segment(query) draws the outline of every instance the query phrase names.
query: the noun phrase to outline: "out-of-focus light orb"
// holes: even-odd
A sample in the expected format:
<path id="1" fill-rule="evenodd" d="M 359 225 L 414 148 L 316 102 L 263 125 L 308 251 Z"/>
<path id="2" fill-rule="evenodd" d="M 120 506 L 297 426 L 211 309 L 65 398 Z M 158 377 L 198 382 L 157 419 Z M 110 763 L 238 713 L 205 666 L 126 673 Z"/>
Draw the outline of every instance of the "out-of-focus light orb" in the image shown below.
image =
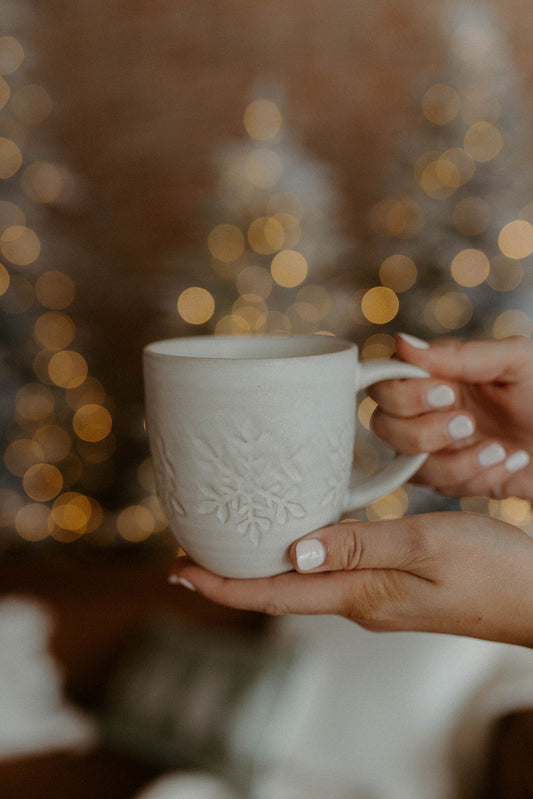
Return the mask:
<path id="1" fill-rule="evenodd" d="M 385 324 L 391 321 L 397 315 L 399 308 L 399 301 L 397 296 L 393 290 L 384 286 L 375 286 L 364 293 L 362 300 L 361 307 L 364 317 L 370 322 L 374 324 Z"/>
<path id="2" fill-rule="evenodd" d="M 295 247 L 301 239 L 302 232 L 299 219 L 295 215 L 284 213 L 276 213 L 271 217 L 282 226 L 284 235 L 284 246 L 290 249 Z"/>
<path id="3" fill-rule="evenodd" d="M 90 519 L 92 514 L 92 504 L 88 497 L 83 494 L 76 492 L 65 492 L 54 501 L 51 512 L 51 516 L 55 524 L 62 529 L 81 534 L 86 531 Z"/>
<path id="4" fill-rule="evenodd" d="M 485 253 L 480 250 L 471 248 L 467 248 L 460 251 L 454 258 L 451 264 L 451 272 L 454 279 L 459 285 L 466 287 L 473 287 L 479 285 L 486 280 L 490 270 L 490 263 Z"/>
<path id="5" fill-rule="evenodd" d="M 425 93 L 422 99 L 422 111 L 427 120 L 439 126 L 448 124 L 456 118 L 461 108 L 461 99 L 459 94 L 453 87 L 446 84 L 438 83 L 430 87 Z"/>
<path id="6" fill-rule="evenodd" d="M 42 449 L 44 461 L 52 463 L 56 463 L 66 458 L 70 451 L 72 442 L 71 437 L 66 429 L 56 424 L 52 425 L 45 425 L 39 428 L 33 435 L 33 441 Z"/>
<path id="7" fill-rule="evenodd" d="M 358 419 L 360 423 L 365 429 L 370 430 L 371 418 L 377 406 L 377 404 L 372 398 L 367 396 L 359 403 L 357 413 Z"/>
<path id="8" fill-rule="evenodd" d="M 379 277 L 382 284 L 396 293 L 401 293 L 411 288 L 417 280 L 417 268 L 413 260 L 408 256 L 401 254 L 393 254 L 385 259 L 382 263 L 379 270 Z"/>
<path id="9" fill-rule="evenodd" d="M 387 334 L 378 333 L 368 337 L 364 343 L 361 354 L 363 360 L 386 359 L 391 358 L 395 351 L 395 347 L 394 338 Z"/>
<path id="10" fill-rule="evenodd" d="M 63 191 L 64 186 L 61 172 L 57 165 L 49 162 L 34 162 L 23 171 L 21 178 L 21 185 L 25 193 L 31 200 L 45 204 L 56 202 L 60 197 Z"/>
<path id="11" fill-rule="evenodd" d="M 147 507 L 140 505 L 132 505 L 123 509 L 120 513 L 117 519 L 117 528 L 120 535 L 125 540 L 133 543 L 137 543 L 145 540 L 154 532 L 155 528 L 154 517 Z"/>
<path id="12" fill-rule="evenodd" d="M 243 120 L 245 129 L 250 137 L 262 141 L 270 139 L 277 135 L 281 128 L 282 124 L 282 116 L 279 107 L 272 101 L 265 99 L 258 99 L 253 101 L 246 107 Z"/>
<path id="13" fill-rule="evenodd" d="M 54 311 L 48 311 L 40 316 L 36 321 L 34 327 L 34 335 L 36 340 L 43 348 L 51 350 L 58 350 L 66 348 L 73 340 L 76 333 L 76 329 L 74 323 L 70 317 L 66 314 Z"/>
<path id="14" fill-rule="evenodd" d="M 474 161 L 479 162 L 486 162 L 494 159 L 500 152 L 503 146 L 503 137 L 499 130 L 491 122 L 481 121 L 470 126 L 465 135 L 464 140 L 464 148 Z"/>
<path id="15" fill-rule="evenodd" d="M 294 250 L 282 250 L 272 259 L 271 266 L 271 274 L 277 284 L 283 287 L 290 288 L 298 286 L 306 279 L 308 271 L 307 259 L 299 252 Z"/>
<path id="16" fill-rule="evenodd" d="M 74 388 L 82 384 L 86 379 L 88 372 L 88 367 L 86 362 L 82 355 L 74 351 L 68 350 L 61 350 L 53 355 L 50 360 L 48 368 L 49 376 L 53 383 L 62 388 L 69 389 Z"/>
<path id="17" fill-rule="evenodd" d="M 10 201 L 0 200 L 0 232 L 2 232 L 9 227 L 19 225 L 26 225 L 26 217 L 22 209 L 16 204 Z"/>
<path id="18" fill-rule="evenodd" d="M 12 105 L 13 113 L 22 124 L 27 125 L 37 125 L 43 122 L 51 113 L 53 106 L 53 102 L 49 94 L 45 88 L 38 84 L 28 84 L 16 92 L 12 100 Z"/>
<path id="19" fill-rule="evenodd" d="M 182 319 L 190 324 L 200 325 L 205 323 L 212 317 L 215 310 L 215 302 L 213 297 L 209 291 L 197 286 L 185 289 L 178 298 L 177 307 L 178 312 Z"/>
<path id="20" fill-rule="evenodd" d="M 6 447 L 4 454 L 4 462 L 7 469 L 15 476 L 22 477 L 30 467 L 45 460 L 45 455 L 42 446 L 34 440 L 26 438 L 21 438 L 13 441 Z"/>
<path id="21" fill-rule="evenodd" d="M 249 324 L 244 318 L 237 314 L 228 314 L 218 320 L 215 326 L 215 335 L 237 335 L 248 336 L 252 332 Z"/>
<path id="22" fill-rule="evenodd" d="M 251 331 L 255 332 L 261 330 L 266 320 L 268 309 L 266 303 L 260 298 L 256 298 L 255 302 L 248 294 L 249 300 L 241 297 L 232 305 L 232 313 L 245 321 Z"/>
<path id="23" fill-rule="evenodd" d="M 250 265 L 243 268 L 239 273 L 236 279 L 236 287 L 239 293 L 244 297 L 248 295 L 258 296 L 265 299 L 271 294 L 273 286 L 273 281 L 270 272 L 264 267 L 254 265 Z"/>
<path id="24" fill-rule="evenodd" d="M 267 189 L 274 187 L 282 177 L 283 171 L 283 163 L 280 157 L 275 151 L 268 149 L 256 149 L 246 157 L 246 174 L 250 183 L 258 188 Z"/>
<path id="25" fill-rule="evenodd" d="M 433 310 L 435 317 L 441 326 L 449 330 L 455 330 L 465 326 L 471 320 L 474 310 L 473 305 L 469 297 L 464 293 L 457 291 L 447 291 L 436 298 L 433 305 Z"/>
<path id="26" fill-rule="evenodd" d="M 328 315 L 331 308 L 331 298 L 329 293 L 324 287 L 316 285 L 308 285 L 303 287 L 297 292 L 294 307 L 296 312 L 301 319 L 308 322 L 318 322 Z"/>
<path id="27" fill-rule="evenodd" d="M 519 335 L 531 338 L 533 333 L 533 322 L 530 316 L 522 310 L 517 310 L 510 309 L 500 313 L 494 322 L 493 329 L 493 334 L 496 339 L 501 339 L 515 335 Z"/>
<path id="28" fill-rule="evenodd" d="M 108 410 L 104 407 L 94 403 L 81 406 L 75 413 L 73 419 L 73 428 L 78 437 L 83 440 L 89 442 L 97 442 L 103 440 L 111 432 L 112 424 L 112 417 Z"/>
<path id="29" fill-rule="evenodd" d="M 383 237 L 397 237 L 403 239 L 413 238 L 423 229 L 425 222 L 425 215 L 423 209 L 414 200 L 406 199 L 397 200 L 387 199 L 376 204 L 371 211 L 370 222 L 374 230 Z"/>
<path id="30" fill-rule="evenodd" d="M 40 241 L 36 233 L 31 229 L 22 225 L 16 225 L 6 229 L 0 238 L 0 250 L 6 259 L 12 263 L 19 266 L 26 266 L 34 262 L 39 257 L 41 246 Z"/>
<path id="31" fill-rule="evenodd" d="M 249 243 L 253 250 L 259 254 L 268 255 L 275 253 L 283 247 L 285 242 L 285 232 L 281 223 L 274 217 L 260 217 L 253 220 L 248 228 L 247 234 Z"/>
<path id="32" fill-rule="evenodd" d="M 456 147 L 447 149 L 438 159 L 436 168 L 438 176 L 443 185 L 448 185 L 454 188 L 458 188 L 469 182 L 475 173 L 475 162 L 463 148 Z"/>
<path id="33" fill-rule="evenodd" d="M 74 300 L 76 291 L 75 286 L 71 278 L 63 272 L 56 270 L 50 270 L 40 275 L 35 284 L 35 294 L 38 301 L 42 306 L 52 310 L 62 310 L 71 305 Z"/>
<path id="34" fill-rule="evenodd" d="M 402 486 L 394 491 L 370 504 L 365 510 L 366 515 L 369 521 L 390 520 L 401 518 L 407 511 L 409 500 L 407 492 Z"/>
<path id="35" fill-rule="evenodd" d="M 39 381 L 47 385 L 53 385 L 53 382 L 50 377 L 49 372 L 49 364 L 54 352 L 46 350 L 40 350 L 35 356 L 32 363 L 33 371 Z"/>
<path id="36" fill-rule="evenodd" d="M 43 420 L 49 417 L 54 411 L 55 404 L 54 395 L 50 388 L 39 383 L 31 383 L 21 386 L 18 390 L 15 397 L 15 406 L 17 414 L 25 420 L 34 422 Z"/>
<path id="37" fill-rule="evenodd" d="M 10 274 L 9 284 L 6 290 L 1 296 L 1 309 L 5 312 L 13 315 L 26 313 L 32 306 L 34 302 L 34 294 L 33 287 L 29 280 L 22 276 L 17 274 Z"/>
<path id="38" fill-rule="evenodd" d="M 0 296 L 4 294 L 8 290 L 10 282 L 10 276 L 8 271 L 0 262 Z"/>
<path id="39" fill-rule="evenodd" d="M 10 88 L 8 84 L 4 79 L 0 77 L 0 111 L 6 105 L 9 100 L 11 93 Z"/>
<path id="40" fill-rule="evenodd" d="M 524 268 L 522 262 L 517 259 L 511 259 L 503 255 L 498 255 L 493 258 L 490 263 L 490 271 L 487 280 L 488 285 L 496 291 L 505 292 L 510 291 L 518 287 L 524 278 Z"/>
<path id="41" fill-rule="evenodd" d="M 434 199 L 444 199 L 452 195 L 456 191 L 456 186 L 460 179 L 458 169 L 450 162 L 439 158 L 427 164 L 421 171 L 419 181 L 424 192 L 430 197 Z"/>
<path id="42" fill-rule="evenodd" d="M 502 253 L 509 258 L 516 259 L 521 259 L 527 257 L 533 253 L 533 226 L 528 222 L 524 220 L 514 220 L 505 225 L 500 232 L 498 239 L 498 244 Z"/>
<path id="43" fill-rule="evenodd" d="M 63 478 L 61 473 L 58 468 L 50 464 L 44 463 L 32 465 L 23 476 L 23 486 L 26 493 L 30 498 L 39 502 L 45 502 L 50 500 L 57 496 L 63 487 Z"/>
<path id="44" fill-rule="evenodd" d="M 24 49 L 18 40 L 11 36 L 2 36 L 0 39 L 0 75 L 6 75 L 11 74 L 19 68 L 24 59 Z"/>
<path id="45" fill-rule="evenodd" d="M 519 525 L 529 520 L 531 513 L 531 503 L 527 500 L 516 497 L 511 497 L 503 500 L 489 500 L 489 513 L 493 516 L 513 524 Z"/>
<path id="46" fill-rule="evenodd" d="M 19 169 L 23 161 L 23 157 L 21 151 L 15 142 L 10 139 L 4 137 L 0 137 L 0 179 L 8 179 L 14 175 Z"/>
<path id="47" fill-rule="evenodd" d="M 66 402 L 71 409 L 75 411 L 82 406 L 93 403 L 99 405 L 103 405 L 106 398 L 105 390 L 99 380 L 93 377 L 88 377 L 81 385 L 66 390 L 65 395 Z"/>
<path id="48" fill-rule="evenodd" d="M 240 229 L 234 225 L 228 224 L 221 224 L 214 227 L 210 232 L 208 236 L 208 247 L 212 256 L 223 263 L 231 263 L 239 259 L 244 252 L 246 244 L 244 236 Z"/>
<path id="49" fill-rule="evenodd" d="M 36 542 L 41 541 L 48 537 L 48 519 L 50 514 L 50 510 L 48 506 L 39 502 L 34 502 L 26 504 L 17 514 L 15 521 L 15 527 L 20 537 L 29 542 Z"/>
<path id="50" fill-rule="evenodd" d="M 481 197 L 470 196 L 464 198 L 457 203 L 452 214 L 452 221 L 457 231 L 463 235 L 468 236 L 473 236 L 478 235 L 486 231 L 489 226 L 491 219 L 491 209 L 489 203 Z"/>
<path id="51" fill-rule="evenodd" d="M 266 210 L 268 214 L 273 215 L 279 213 L 288 214 L 298 219 L 302 218 L 304 211 L 301 199 L 295 194 L 291 192 L 275 192 L 269 196 L 267 203 Z"/>

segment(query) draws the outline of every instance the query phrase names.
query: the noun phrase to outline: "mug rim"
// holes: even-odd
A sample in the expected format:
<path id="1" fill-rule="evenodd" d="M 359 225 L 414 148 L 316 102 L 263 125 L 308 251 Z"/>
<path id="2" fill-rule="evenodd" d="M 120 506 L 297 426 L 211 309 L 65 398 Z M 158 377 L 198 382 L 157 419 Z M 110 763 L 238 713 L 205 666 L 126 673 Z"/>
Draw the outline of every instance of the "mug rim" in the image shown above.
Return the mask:
<path id="1" fill-rule="evenodd" d="M 182 360 L 187 361 L 212 361 L 251 362 L 256 361 L 267 362 L 317 358 L 336 355 L 352 350 L 358 351 L 356 343 L 334 336 L 319 334 L 307 334 L 285 335 L 281 334 L 241 336 L 217 336 L 213 334 L 175 337 L 151 342 L 143 347 L 143 356 L 168 361 Z M 274 343 L 288 345 L 284 351 L 278 351 L 272 354 L 266 352 L 266 348 Z M 304 350 L 314 343 L 321 343 L 317 351 L 309 352 Z M 220 347 L 220 353 L 208 352 L 212 346 Z M 178 351 L 190 347 L 192 351 Z M 291 347 L 295 347 L 296 351 L 290 352 Z M 233 353 L 228 349 L 235 346 Z"/>

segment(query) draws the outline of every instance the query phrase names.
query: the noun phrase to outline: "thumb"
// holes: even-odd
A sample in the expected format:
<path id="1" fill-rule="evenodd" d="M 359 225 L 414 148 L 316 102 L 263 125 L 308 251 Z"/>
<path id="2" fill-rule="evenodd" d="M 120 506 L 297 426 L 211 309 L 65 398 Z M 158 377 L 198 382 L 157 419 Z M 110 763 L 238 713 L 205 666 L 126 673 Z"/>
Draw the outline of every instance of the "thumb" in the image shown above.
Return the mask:
<path id="1" fill-rule="evenodd" d="M 290 556 L 293 566 L 300 572 L 314 572 L 348 570 L 377 569 L 392 569 L 410 572 L 428 577 L 424 565 L 430 549 L 425 531 L 424 514 L 417 516 L 379 522 L 347 522 L 323 528 L 300 539 L 291 545 Z"/>
<path id="2" fill-rule="evenodd" d="M 397 354 L 401 359 L 422 367 L 435 376 L 470 383 L 486 383 L 495 382 L 512 383 L 533 379 L 533 343 L 530 339 L 520 336 L 513 336 L 505 339 L 466 341 L 456 338 L 439 339 L 429 343 L 406 334 L 399 334 L 396 339 Z"/>

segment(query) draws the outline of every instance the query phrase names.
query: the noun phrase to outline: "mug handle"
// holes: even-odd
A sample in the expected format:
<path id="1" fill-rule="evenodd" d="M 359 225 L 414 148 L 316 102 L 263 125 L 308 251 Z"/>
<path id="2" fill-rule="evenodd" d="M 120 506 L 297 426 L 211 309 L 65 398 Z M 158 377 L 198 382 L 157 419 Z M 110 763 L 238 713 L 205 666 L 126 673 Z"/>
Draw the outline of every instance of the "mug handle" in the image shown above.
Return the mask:
<path id="1" fill-rule="evenodd" d="M 344 513 L 367 505 L 386 495 L 407 481 L 422 465 L 428 456 L 428 452 L 414 455 L 396 454 L 392 462 L 383 467 L 375 474 L 361 481 L 347 492 L 344 505 Z M 429 373 L 422 369 L 411 364 L 395 360 L 372 360 L 359 363 L 359 378 L 358 391 L 375 383 L 393 379 L 430 377 Z"/>

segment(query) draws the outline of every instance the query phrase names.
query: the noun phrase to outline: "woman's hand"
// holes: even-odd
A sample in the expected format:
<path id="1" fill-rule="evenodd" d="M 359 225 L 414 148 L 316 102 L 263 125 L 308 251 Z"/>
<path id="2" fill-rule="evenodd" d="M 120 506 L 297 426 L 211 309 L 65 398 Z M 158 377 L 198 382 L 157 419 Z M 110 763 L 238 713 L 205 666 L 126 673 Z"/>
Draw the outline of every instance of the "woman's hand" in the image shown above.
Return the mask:
<path id="1" fill-rule="evenodd" d="M 376 631 L 426 631 L 469 636 L 533 647 L 533 542 L 523 531 L 499 520 L 479 515 L 459 512 L 439 512 L 380 522 L 348 522 L 318 530 L 292 545 L 290 551 L 291 561 L 296 570 L 275 577 L 249 580 L 222 578 L 195 565 L 187 558 L 178 559 L 172 570 L 170 580 L 196 590 L 211 600 L 232 607 L 278 615 L 284 613 L 342 615 L 368 629 Z"/>
<path id="2" fill-rule="evenodd" d="M 386 381 L 371 387 L 369 394 L 379 404 L 372 418 L 372 427 L 375 433 L 397 450 L 406 453 L 429 452 L 430 456 L 412 481 L 429 485 L 449 496 L 488 496 L 499 499 L 514 495 L 533 500 L 533 341 L 520 337 L 484 341 L 438 340 L 430 344 L 402 333 L 397 339 L 397 351 L 400 358 L 426 369 L 432 376 L 427 379 Z"/>

